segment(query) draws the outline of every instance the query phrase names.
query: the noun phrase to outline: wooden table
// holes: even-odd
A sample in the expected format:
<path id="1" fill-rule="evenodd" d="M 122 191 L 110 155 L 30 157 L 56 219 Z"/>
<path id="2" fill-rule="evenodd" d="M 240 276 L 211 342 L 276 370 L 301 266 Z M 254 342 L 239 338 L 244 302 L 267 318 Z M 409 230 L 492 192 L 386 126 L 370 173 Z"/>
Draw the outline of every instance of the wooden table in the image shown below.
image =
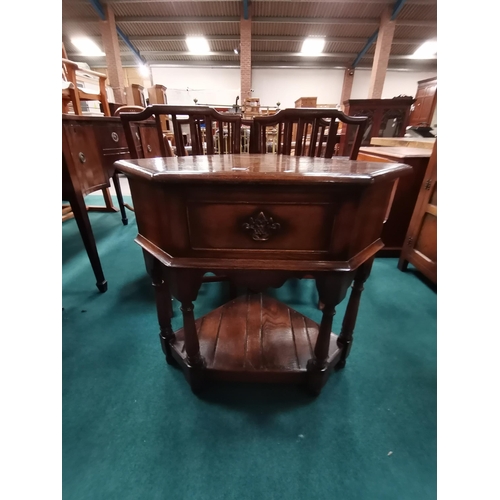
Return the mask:
<path id="1" fill-rule="evenodd" d="M 155 287 L 161 344 L 168 363 L 179 363 L 194 392 L 199 391 L 208 379 L 248 381 L 305 383 L 312 393 L 318 394 L 333 367 L 342 368 L 350 351 L 361 292 L 375 255 L 383 246 L 380 236 L 390 205 L 393 186 L 398 178 L 411 172 L 411 167 L 400 164 L 359 162 L 337 157 L 331 159 L 265 155 L 231 155 L 144 159 L 117 162 L 117 166 L 129 179 L 139 233 L 135 241 L 143 248 L 146 266 Z M 290 277 L 314 277 L 324 309 L 320 325 L 261 292 L 270 287 L 279 287 Z M 248 292 L 200 318 L 194 319 L 194 304 L 205 272 L 227 275 L 236 285 L 247 287 Z M 344 298 L 353 280 L 353 287 L 339 336 L 331 332 L 335 308 Z M 180 301 L 184 327 L 174 333 L 170 323 L 170 293 Z"/>
<path id="2" fill-rule="evenodd" d="M 434 145 L 436 141 L 436 138 L 425 138 L 423 137 L 419 138 L 413 137 L 372 137 L 369 143 L 373 146 L 398 147 L 405 147 L 420 148 L 432 150 Z"/>
<path id="3" fill-rule="evenodd" d="M 90 193 L 110 187 L 110 178 L 113 179 L 122 219 L 125 226 L 128 222 L 117 172 L 114 165 L 117 160 L 130 157 L 120 117 L 80 116 L 62 114 L 62 199 L 68 201 L 76 221 L 96 279 L 96 286 L 102 293 L 108 289 L 100 261 L 95 240 L 87 211 L 117 212 L 109 196 L 105 197 L 105 206 L 86 206 L 84 197 Z M 142 123 L 134 129 L 138 145 L 145 141 L 147 131 L 154 130 L 155 124 Z"/>
<path id="4" fill-rule="evenodd" d="M 385 245 L 378 256 L 393 257 L 399 257 L 404 245 L 405 237 L 417 200 L 419 192 L 432 151 L 424 148 L 396 147 L 370 147 L 361 147 L 358 156 L 358 160 L 378 162 L 391 162 L 408 164 L 413 167 L 413 175 L 404 177 L 399 181 L 389 216 L 382 233 L 382 239 Z"/>

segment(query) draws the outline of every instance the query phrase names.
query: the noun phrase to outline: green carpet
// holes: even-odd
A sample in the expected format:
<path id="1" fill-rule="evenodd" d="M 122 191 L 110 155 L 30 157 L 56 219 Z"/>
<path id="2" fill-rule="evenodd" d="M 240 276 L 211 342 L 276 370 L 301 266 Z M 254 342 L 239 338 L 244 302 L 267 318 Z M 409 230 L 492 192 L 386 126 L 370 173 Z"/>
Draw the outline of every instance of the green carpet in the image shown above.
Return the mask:
<path id="1" fill-rule="evenodd" d="M 139 247 L 133 240 L 137 232 L 134 214 L 128 210 L 129 226 L 122 226 L 119 214 L 91 213 L 90 217 L 109 289 L 100 295 L 74 219 L 62 224 L 63 278 L 62 288 L 63 316 L 63 496 L 64 500 L 259 499 L 423 500 L 436 498 L 437 468 L 436 451 L 436 293 L 415 271 L 399 272 L 396 259 L 376 259 L 361 301 L 353 348 L 345 369 L 334 373 L 316 400 L 297 387 L 241 384 L 214 385 L 200 398 L 193 395 L 180 370 L 167 365 L 160 348 L 154 296 Z M 317 307 L 317 293 L 312 280 L 293 280 L 271 294 L 319 323 L 321 314 Z M 202 315 L 228 300 L 227 283 L 204 284 L 195 305 L 195 316 Z M 347 300 L 338 307 L 333 329 L 338 333 Z M 181 325 L 179 306 L 175 304 L 174 330 Z"/>

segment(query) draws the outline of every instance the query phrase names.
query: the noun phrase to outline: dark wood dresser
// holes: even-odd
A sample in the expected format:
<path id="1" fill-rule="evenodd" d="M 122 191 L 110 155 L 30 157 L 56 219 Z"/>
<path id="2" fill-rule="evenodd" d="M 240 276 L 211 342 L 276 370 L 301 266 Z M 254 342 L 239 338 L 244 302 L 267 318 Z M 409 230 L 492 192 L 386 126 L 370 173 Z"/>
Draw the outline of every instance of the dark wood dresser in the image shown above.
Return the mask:
<path id="1" fill-rule="evenodd" d="M 105 189 L 110 187 L 110 179 L 113 179 L 121 214 L 123 225 L 128 223 L 117 172 L 114 165 L 115 161 L 130 157 L 120 117 L 82 116 L 62 114 L 62 199 L 69 202 L 76 221 L 93 270 L 96 277 L 96 285 L 100 292 L 107 291 L 107 282 L 104 276 L 87 210 L 115 212 L 119 210 L 112 205 L 110 198 L 106 200 L 106 206 L 100 207 L 86 206 L 84 197 L 93 192 Z M 144 122 L 133 127 L 134 138 L 140 150 L 149 148 L 153 152 L 158 153 L 158 149 L 153 149 L 148 141 L 149 137 L 155 138 L 155 123 Z"/>
<path id="2" fill-rule="evenodd" d="M 382 232 L 382 240 L 385 246 L 380 252 L 378 256 L 393 257 L 399 257 L 404 244 L 406 234 L 417 200 L 420 188 L 431 153 L 430 149 L 407 147 L 361 147 L 358 156 L 358 160 L 364 161 L 404 163 L 413 166 L 413 174 L 400 179 L 395 194 L 390 214 Z"/>
<path id="3" fill-rule="evenodd" d="M 144 159 L 117 162 L 117 166 L 129 179 L 139 233 L 135 241 L 143 248 L 146 266 L 155 288 L 161 344 L 168 362 L 180 364 L 194 392 L 200 391 L 207 380 L 218 380 L 302 383 L 314 394 L 318 394 L 332 369 L 343 367 L 352 345 L 353 334 L 363 284 L 369 275 L 374 256 L 383 246 L 380 236 L 390 207 L 394 183 L 412 170 L 411 166 L 395 163 L 360 162 L 336 157 L 332 159 L 251 154 Z M 313 276 L 324 308 L 320 325 L 262 292 L 270 287 L 280 287 L 288 278 Z M 224 275 L 248 291 L 206 315 L 195 319 L 193 302 L 197 297 L 203 275 L 208 272 Z M 335 308 L 345 297 L 351 284 L 352 289 L 339 336 L 331 332 Z M 180 301 L 184 327 L 174 333 L 171 327 L 170 294 Z"/>

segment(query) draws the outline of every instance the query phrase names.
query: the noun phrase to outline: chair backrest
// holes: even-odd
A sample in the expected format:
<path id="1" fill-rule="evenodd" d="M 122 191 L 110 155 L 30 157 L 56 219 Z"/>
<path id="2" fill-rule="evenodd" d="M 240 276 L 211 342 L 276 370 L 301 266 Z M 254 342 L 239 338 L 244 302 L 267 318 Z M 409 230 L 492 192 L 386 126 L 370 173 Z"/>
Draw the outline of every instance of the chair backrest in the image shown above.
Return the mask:
<path id="1" fill-rule="evenodd" d="M 119 107 L 114 111 L 113 116 L 119 116 L 121 113 L 126 112 L 138 112 L 142 111 L 146 108 L 145 107 L 136 105 L 124 105 Z"/>
<path id="2" fill-rule="evenodd" d="M 351 117 L 336 109 L 320 108 L 286 108 L 271 116 L 257 117 L 253 119 L 252 131 L 250 141 L 250 153 L 267 153 L 268 145 L 269 127 L 273 128 L 275 148 L 272 149 L 279 154 L 288 155 L 330 158 L 335 155 L 341 154 L 350 157 L 353 161 L 357 157 L 368 118 L 364 117 Z M 345 142 L 347 127 L 351 133 L 353 128 L 357 129 L 353 141 Z M 339 124 L 346 124 L 342 126 L 342 134 L 338 136 Z"/>
<path id="3" fill-rule="evenodd" d="M 131 123 L 146 120 L 154 117 L 158 136 L 163 156 L 168 156 L 163 137 L 161 117 L 165 116 L 171 120 L 173 130 L 175 147 L 177 156 L 187 156 L 190 150 L 192 155 L 215 154 L 239 154 L 241 138 L 241 116 L 219 113 L 211 108 L 203 106 L 183 106 L 154 104 L 148 106 L 139 113 L 119 113 L 121 118 L 132 158 L 139 158 L 140 153 L 137 149 L 132 133 Z M 183 125 L 189 128 L 190 144 L 184 144 Z"/>

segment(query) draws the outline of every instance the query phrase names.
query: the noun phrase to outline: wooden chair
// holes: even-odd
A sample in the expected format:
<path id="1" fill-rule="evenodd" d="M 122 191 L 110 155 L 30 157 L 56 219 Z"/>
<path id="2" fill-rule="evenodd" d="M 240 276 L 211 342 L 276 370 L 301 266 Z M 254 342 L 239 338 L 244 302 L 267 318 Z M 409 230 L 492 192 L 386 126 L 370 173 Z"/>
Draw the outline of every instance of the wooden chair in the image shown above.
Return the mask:
<path id="1" fill-rule="evenodd" d="M 268 127 L 274 128 L 277 154 L 329 158 L 338 154 L 348 127 L 351 134 L 354 127 L 354 140 L 349 144 L 350 151 L 347 155 L 352 161 L 357 157 L 368 118 L 364 117 L 351 117 L 336 109 L 316 108 L 288 108 L 277 112 L 274 116 L 254 117 L 250 142 L 250 153 L 268 153 Z M 338 135 L 339 126 L 341 123 L 347 125 L 342 127 L 342 135 Z"/>
<path id="2" fill-rule="evenodd" d="M 69 105 L 71 102 L 75 115 L 83 115 L 81 101 L 99 101 L 102 106 L 103 112 L 105 116 L 111 116 L 111 114 L 107 97 L 105 84 L 107 75 L 86 69 L 80 69 L 77 63 L 66 58 L 62 58 L 62 112 L 67 114 Z M 98 77 L 99 81 L 99 92 L 77 87 L 77 73 L 79 72 L 88 75 Z"/>
<path id="3" fill-rule="evenodd" d="M 173 156 L 173 152 L 169 151 L 162 128 L 162 117 L 166 116 L 172 122 L 175 151 L 176 156 L 223 154 L 240 154 L 242 120 L 240 115 L 232 114 L 222 114 L 209 107 L 201 106 L 183 106 L 155 104 L 147 106 L 141 113 L 124 113 L 120 114 L 132 158 L 136 159 L 145 157 L 143 154 L 144 148 L 140 151 L 132 134 L 131 123 L 154 118 L 156 122 L 157 142 L 160 148 L 160 156 Z M 182 128 L 184 124 L 189 128 L 190 141 L 186 145 Z"/>
<path id="4" fill-rule="evenodd" d="M 182 106 L 155 104 L 147 106 L 143 111 L 136 113 L 130 113 L 124 112 L 120 114 L 128 146 L 133 159 L 152 157 L 146 155 L 147 149 L 138 145 L 133 133 L 131 124 L 154 118 L 156 125 L 156 144 L 160 152 L 156 156 L 170 157 L 174 156 L 162 126 L 162 117 L 167 117 L 172 123 L 177 156 L 200 155 L 227 154 L 239 154 L 241 138 L 241 115 L 224 115 L 211 108 L 203 106 Z M 203 276 L 203 283 L 229 281 L 227 276 Z M 191 140 L 190 145 L 185 145 L 182 128 L 183 124 L 189 126 Z M 230 298 L 236 298 L 236 288 L 230 281 Z M 149 142 L 153 142 L 151 136 Z"/>

